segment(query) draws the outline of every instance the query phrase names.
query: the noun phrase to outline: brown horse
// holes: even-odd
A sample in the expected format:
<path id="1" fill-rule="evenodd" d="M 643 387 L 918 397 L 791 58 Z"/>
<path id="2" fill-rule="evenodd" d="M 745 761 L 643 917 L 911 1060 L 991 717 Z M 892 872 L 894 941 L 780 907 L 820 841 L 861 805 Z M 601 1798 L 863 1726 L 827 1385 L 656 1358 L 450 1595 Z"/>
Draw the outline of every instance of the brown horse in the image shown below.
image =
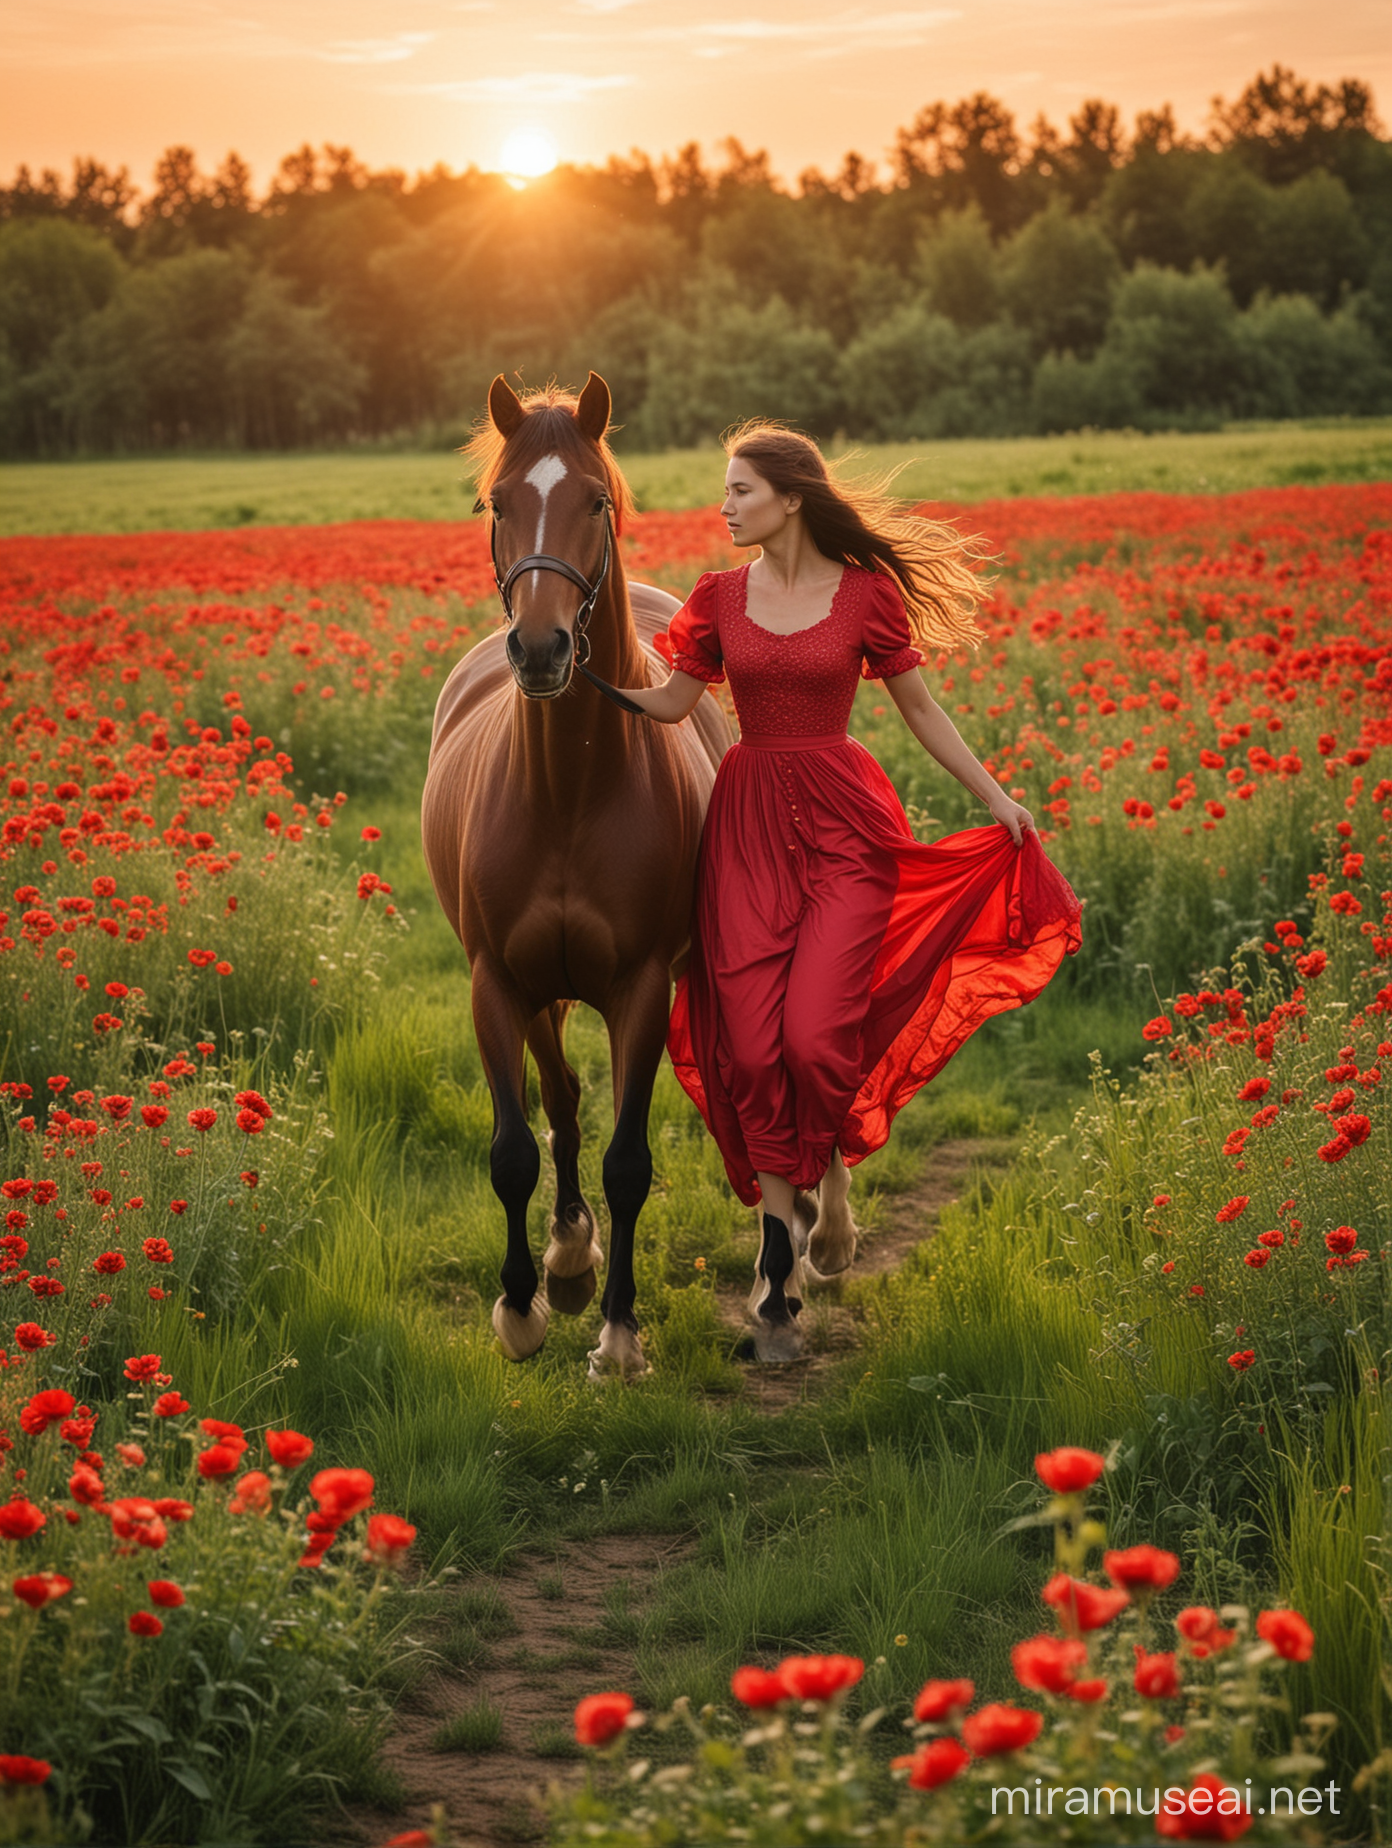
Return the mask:
<path id="1" fill-rule="evenodd" d="M 590 1360 L 590 1378 L 646 1372 L 634 1311 L 633 1231 L 653 1178 L 647 1129 L 651 1092 L 665 1042 L 672 980 L 687 952 L 698 838 L 716 767 L 731 738 L 723 714 L 710 697 L 680 726 L 655 725 L 619 710 L 582 674 L 585 661 L 611 685 L 646 686 L 665 671 L 645 642 L 679 606 L 661 591 L 627 584 L 615 540 L 632 499 L 606 442 L 611 406 L 609 387 L 593 372 L 578 399 L 552 388 L 520 400 L 500 375 L 489 392 L 490 422 L 472 444 L 508 628 L 475 647 L 452 671 L 439 697 L 422 808 L 423 850 L 437 895 L 471 962 L 473 1022 L 495 1110 L 490 1177 L 507 1215 L 507 1248 L 492 1322 L 507 1356 L 522 1360 L 542 1345 L 550 1306 L 576 1314 L 590 1301 L 603 1256 L 579 1179 L 579 1081 L 564 1057 L 565 1019 L 578 1000 L 601 1012 L 610 1038 L 615 1127 L 601 1170 L 612 1226 L 602 1333 Z M 524 1103 L 524 1047 L 535 1059 L 557 1178 L 543 1297 L 527 1236 L 527 1207 L 539 1179 L 540 1157 Z"/>

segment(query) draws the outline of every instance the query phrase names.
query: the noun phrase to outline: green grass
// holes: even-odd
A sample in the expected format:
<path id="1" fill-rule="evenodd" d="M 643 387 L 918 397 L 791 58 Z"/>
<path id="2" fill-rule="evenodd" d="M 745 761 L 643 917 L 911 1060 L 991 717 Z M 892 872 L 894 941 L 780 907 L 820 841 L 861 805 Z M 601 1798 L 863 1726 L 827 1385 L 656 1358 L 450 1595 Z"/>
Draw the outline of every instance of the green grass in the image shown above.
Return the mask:
<path id="1" fill-rule="evenodd" d="M 466 1753 L 475 1754 L 499 1750 L 504 1744 L 504 1726 L 502 1711 L 484 1697 L 457 1713 L 435 1730 L 430 1739 L 430 1750 L 441 1753 Z"/>
<path id="2" fill-rule="evenodd" d="M 473 497 L 460 456 L 444 449 L 430 453 L 365 452 L 280 455 L 226 455 L 0 464 L 0 535 L 218 528 L 374 519 L 449 520 L 467 518 Z M 1023 495 L 1074 495 L 1129 490 L 1219 492 L 1258 486 L 1370 481 L 1392 477 L 1392 419 L 1239 425 L 1214 433 L 1089 432 L 1036 438 L 972 439 L 863 447 L 861 466 L 870 471 L 906 464 L 897 491 L 915 498 L 965 502 Z M 641 508 L 678 510 L 712 504 L 720 497 L 724 455 L 714 448 L 620 457 Z"/>

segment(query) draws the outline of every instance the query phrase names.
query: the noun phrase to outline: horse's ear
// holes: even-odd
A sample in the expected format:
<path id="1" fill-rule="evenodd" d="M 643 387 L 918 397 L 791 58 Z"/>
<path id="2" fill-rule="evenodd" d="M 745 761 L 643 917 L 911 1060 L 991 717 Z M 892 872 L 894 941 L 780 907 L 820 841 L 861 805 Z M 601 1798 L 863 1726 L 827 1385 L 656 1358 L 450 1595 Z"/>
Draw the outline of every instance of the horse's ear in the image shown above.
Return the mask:
<path id="1" fill-rule="evenodd" d="M 501 373 L 495 377 L 490 389 L 488 399 L 489 413 L 494 426 L 505 439 L 511 438 L 521 424 L 526 414 L 519 398 Z"/>
<path id="2" fill-rule="evenodd" d="M 608 428 L 612 409 L 611 394 L 606 382 L 595 371 L 590 371 L 586 385 L 580 394 L 575 414 L 577 423 L 584 434 L 597 444 L 602 440 Z"/>

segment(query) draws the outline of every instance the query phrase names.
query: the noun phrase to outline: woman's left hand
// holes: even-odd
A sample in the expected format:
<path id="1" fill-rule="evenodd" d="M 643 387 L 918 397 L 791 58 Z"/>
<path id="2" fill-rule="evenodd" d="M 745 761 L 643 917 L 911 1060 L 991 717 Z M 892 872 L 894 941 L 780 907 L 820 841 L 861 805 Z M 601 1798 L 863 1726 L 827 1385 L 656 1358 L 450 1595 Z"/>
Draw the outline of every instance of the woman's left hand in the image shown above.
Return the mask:
<path id="1" fill-rule="evenodd" d="M 1007 827 L 1016 846 L 1022 845 L 1024 830 L 1036 832 L 1034 819 L 1030 811 L 1001 791 L 988 802 L 988 807 L 994 819 Z"/>

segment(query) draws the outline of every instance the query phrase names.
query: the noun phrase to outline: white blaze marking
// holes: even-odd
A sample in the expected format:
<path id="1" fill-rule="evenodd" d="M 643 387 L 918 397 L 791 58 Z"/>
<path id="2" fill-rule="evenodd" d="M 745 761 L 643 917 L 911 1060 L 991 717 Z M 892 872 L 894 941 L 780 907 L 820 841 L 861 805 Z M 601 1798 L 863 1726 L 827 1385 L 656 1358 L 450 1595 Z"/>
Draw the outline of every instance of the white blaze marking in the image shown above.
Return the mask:
<path id="1" fill-rule="evenodd" d="M 541 503 L 536 539 L 532 551 L 536 554 L 541 554 L 546 515 L 546 504 L 550 492 L 567 474 L 566 466 L 559 456 L 553 453 L 538 461 L 523 479 L 538 490 Z M 540 573 L 535 570 L 532 574 L 534 590 Z"/>

